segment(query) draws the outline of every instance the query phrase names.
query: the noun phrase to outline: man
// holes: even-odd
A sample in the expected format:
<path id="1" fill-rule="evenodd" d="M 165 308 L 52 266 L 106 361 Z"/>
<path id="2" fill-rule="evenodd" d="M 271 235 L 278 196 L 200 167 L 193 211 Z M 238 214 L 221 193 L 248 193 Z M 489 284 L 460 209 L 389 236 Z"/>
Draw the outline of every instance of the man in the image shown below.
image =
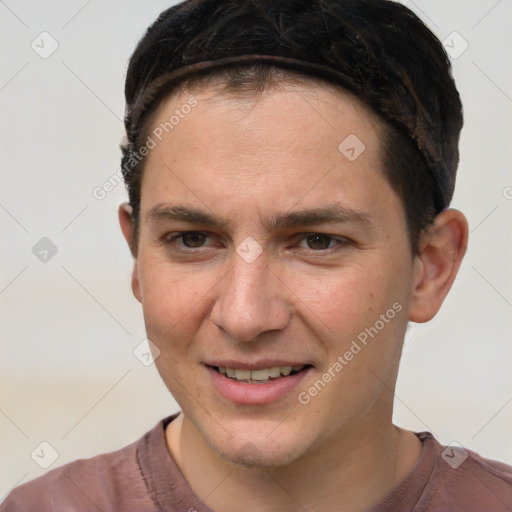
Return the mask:
<path id="1" fill-rule="evenodd" d="M 379 0 L 271 0 L 259 1 L 191 0 L 163 12 L 138 45 L 129 65 L 126 83 L 126 133 L 122 165 L 130 200 L 118 210 L 121 228 L 134 257 L 132 289 L 141 306 L 159 373 L 183 412 L 162 421 L 139 441 L 114 453 L 68 464 L 14 490 L 0 510 L 232 511 L 503 510 L 512 510 L 512 468 L 464 450 L 445 451 L 430 433 L 412 433 L 392 425 L 393 394 L 407 321 L 425 322 L 434 317 L 453 283 L 467 244 L 468 227 L 463 214 L 448 207 L 454 188 L 462 116 L 459 98 L 442 45 L 414 14 L 400 4 Z"/>

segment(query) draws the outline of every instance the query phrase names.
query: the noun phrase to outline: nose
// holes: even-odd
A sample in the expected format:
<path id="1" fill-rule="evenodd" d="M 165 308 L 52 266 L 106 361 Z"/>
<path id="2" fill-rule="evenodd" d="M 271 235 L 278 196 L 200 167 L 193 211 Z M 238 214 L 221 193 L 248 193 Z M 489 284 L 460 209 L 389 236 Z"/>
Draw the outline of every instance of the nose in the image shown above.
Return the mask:
<path id="1" fill-rule="evenodd" d="M 220 284 L 219 293 L 211 312 L 211 320 L 220 329 L 226 333 L 235 341 L 252 341 L 264 332 L 283 329 L 289 324 L 291 316 L 291 305 L 287 297 L 288 290 L 276 274 L 269 267 L 264 258 L 260 258 L 252 263 L 248 263 L 234 253 L 232 271 L 227 274 Z"/>

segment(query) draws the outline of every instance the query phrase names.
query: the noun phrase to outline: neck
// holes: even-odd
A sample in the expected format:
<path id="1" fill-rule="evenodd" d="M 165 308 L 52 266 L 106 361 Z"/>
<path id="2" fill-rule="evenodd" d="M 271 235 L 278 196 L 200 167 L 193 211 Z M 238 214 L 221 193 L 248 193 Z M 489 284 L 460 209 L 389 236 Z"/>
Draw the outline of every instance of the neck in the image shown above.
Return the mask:
<path id="1" fill-rule="evenodd" d="M 352 432 L 346 432 L 335 441 L 331 440 L 316 448 L 309 454 L 284 467 L 244 467 L 231 464 L 214 452 L 189 420 L 181 415 L 167 427 L 166 436 L 169 451 L 187 482 L 198 497 L 213 510 L 225 512 L 237 512 L 242 501 L 247 512 L 264 510 L 268 512 L 285 510 L 296 511 L 363 511 L 386 496 L 411 471 L 421 452 L 421 443 L 413 434 L 395 427 L 390 421 L 387 426 L 371 427 L 377 423 L 370 421 L 368 425 L 360 425 Z"/>

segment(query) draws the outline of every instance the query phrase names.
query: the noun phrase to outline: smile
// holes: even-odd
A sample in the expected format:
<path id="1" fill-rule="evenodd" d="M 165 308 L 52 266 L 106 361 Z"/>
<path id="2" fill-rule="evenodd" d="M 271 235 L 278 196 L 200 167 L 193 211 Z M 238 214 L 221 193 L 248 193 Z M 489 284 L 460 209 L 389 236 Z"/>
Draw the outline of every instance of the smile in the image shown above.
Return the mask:
<path id="1" fill-rule="evenodd" d="M 252 370 L 246 369 L 240 369 L 224 367 L 214 367 L 221 374 L 234 381 L 255 384 L 259 384 L 274 381 L 302 371 L 307 366 L 302 364 L 303 365 L 289 366 L 274 366 L 266 368 Z"/>
<path id="2" fill-rule="evenodd" d="M 205 365 L 213 388 L 219 397 L 231 403 L 243 405 L 261 405 L 275 403 L 285 399 L 294 400 L 297 389 L 304 387 L 302 383 L 314 369 L 311 364 L 280 364 L 276 361 L 261 362 L 257 364 L 245 364 L 232 361 L 219 362 Z"/>

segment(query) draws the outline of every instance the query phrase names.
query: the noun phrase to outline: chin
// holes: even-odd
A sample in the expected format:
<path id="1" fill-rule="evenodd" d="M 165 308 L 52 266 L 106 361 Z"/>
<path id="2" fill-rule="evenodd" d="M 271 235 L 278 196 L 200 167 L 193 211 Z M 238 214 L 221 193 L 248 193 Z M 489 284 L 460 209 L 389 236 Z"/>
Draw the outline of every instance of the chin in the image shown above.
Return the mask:
<path id="1" fill-rule="evenodd" d="M 259 447 L 251 442 L 247 442 L 238 449 L 231 447 L 218 447 L 211 445 L 211 447 L 217 454 L 220 457 L 232 464 L 245 467 L 261 467 L 270 468 L 287 466 L 296 460 L 301 450 L 294 449 L 290 447 L 282 447 L 278 450 L 272 449 L 262 446 Z"/>
<path id="2" fill-rule="evenodd" d="M 214 431 L 202 434 L 210 447 L 218 456 L 232 464 L 245 467 L 282 467 L 291 464 L 304 455 L 307 450 L 308 444 L 303 434 L 286 432 L 282 428 L 279 432 L 275 431 L 273 436 L 267 433 L 255 432 L 248 427 L 241 436 L 236 434 L 231 436 Z"/>

